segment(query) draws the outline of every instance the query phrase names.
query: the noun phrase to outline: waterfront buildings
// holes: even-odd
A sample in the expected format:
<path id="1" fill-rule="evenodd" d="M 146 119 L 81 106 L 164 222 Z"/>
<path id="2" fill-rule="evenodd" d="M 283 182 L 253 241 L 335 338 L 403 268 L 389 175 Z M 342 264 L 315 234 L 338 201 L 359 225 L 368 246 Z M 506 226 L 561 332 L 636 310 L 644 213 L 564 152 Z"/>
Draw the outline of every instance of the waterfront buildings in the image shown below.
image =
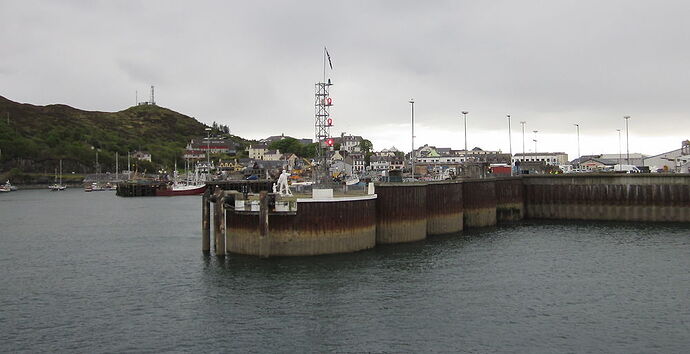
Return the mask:
<path id="1" fill-rule="evenodd" d="M 569 162 L 567 153 L 562 152 L 534 152 L 530 153 L 518 153 L 514 154 L 513 159 L 513 163 L 521 162 L 521 164 L 525 162 L 542 162 L 547 165 L 557 166 L 561 165 L 565 165 Z"/>

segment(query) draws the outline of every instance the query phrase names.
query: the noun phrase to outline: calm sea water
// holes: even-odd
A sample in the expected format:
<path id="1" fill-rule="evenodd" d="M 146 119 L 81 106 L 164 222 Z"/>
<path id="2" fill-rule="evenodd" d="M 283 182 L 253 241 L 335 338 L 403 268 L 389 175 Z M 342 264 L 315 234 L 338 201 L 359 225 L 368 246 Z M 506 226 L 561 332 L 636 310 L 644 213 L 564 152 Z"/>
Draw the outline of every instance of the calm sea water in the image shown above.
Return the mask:
<path id="1" fill-rule="evenodd" d="M 686 352 L 690 346 L 690 224 L 561 223 L 533 221 L 433 238 L 423 242 L 382 247 L 354 254 L 301 258 L 277 258 L 266 260 L 234 255 L 222 260 L 200 253 L 200 197 L 144 198 L 118 198 L 113 192 L 51 191 L 17 191 L 0 195 L 0 352 L 56 352 L 160 352 L 164 351 L 231 352 L 600 352 L 612 353 Z"/>

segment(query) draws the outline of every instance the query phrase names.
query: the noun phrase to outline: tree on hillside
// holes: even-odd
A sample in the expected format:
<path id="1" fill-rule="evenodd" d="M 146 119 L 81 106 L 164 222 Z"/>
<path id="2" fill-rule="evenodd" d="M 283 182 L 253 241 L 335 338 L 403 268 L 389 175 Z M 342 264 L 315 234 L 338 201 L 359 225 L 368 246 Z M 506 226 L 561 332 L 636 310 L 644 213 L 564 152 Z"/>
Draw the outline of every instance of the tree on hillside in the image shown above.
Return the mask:
<path id="1" fill-rule="evenodd" d="M 301 152 L 299 155 L 300 157 L 309 158 L 314 158 L 316 155 L 318 147 L 318 143 L 311 143 L 313 144 L 309 144 L 303 145 Z"/>
<path id="2" fill-rule="evenodd" d="M 269 145 L 269 149 L 278 150 L 282 153 L 293 153 L 299 156 L 301 156 L 303 145 L 297 139 L 291 138 L 287 138 L 274 142 Z"/>
<path id="3" fill-rule="evenodd" d="M 363 139 L 359 144 L 360 149 L 364 154 L 371 152 L 373 149 L 373 145 L 370 140 L 366 139 Z"/>
<path id="4" fill-rule="evenodd" d="M 367 166 L 370 164 L 370 159 L 373 154 L 372 149 L 373 151 L 373 145 L 370 140 L 366 139 L 364 139 L 359 143 L 359 147 L 362 152 L 364 156 L 365 162 Z"/>

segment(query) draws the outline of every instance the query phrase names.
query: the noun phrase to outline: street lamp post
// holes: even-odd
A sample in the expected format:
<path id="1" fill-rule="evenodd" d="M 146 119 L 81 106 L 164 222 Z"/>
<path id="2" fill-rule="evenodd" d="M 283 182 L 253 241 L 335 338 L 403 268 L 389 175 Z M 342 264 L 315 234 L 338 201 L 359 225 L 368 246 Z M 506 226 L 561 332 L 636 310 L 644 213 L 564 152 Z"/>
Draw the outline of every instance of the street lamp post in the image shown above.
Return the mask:
<path id="1" fill-rule="evenodd" d="M 525 154 L 525 127 L 526 121 L 522 121 L 520 122 L 522 129 L 522 160 L 523 163 L 526 159 Z"/>
<path id="2" fill-rule="evenodd" d="M 537 135 L 538 131 L 536 130 L 533 131 L 534 135 L 534 140 L 533 138 L 534 144 L 534 151 L 536 155 L 537 152 Z M 535 157 L 536 159 L 536 156 Z"/>
<path id="3" fill-rule="evenodd" d="M 467 124 L 466 115 L 470 112 L 466 111 L 462 111 L 464 122 L 464 163 L 468 162 L 467 161 Z"/>
<path id="4" fill-rule="evenodd" d="M 512 177 L 513 175 L 513 162 L 512 145 L 512 141 L 511 122 L 511 118 L 510 114 L 507 115 L 508 121 L 509 143 L 510 163 L 510 173 Z"/>
<path id="5" fill-rule="evenodd" d="M 577 154 L 578 158 L 577 159 L 578 163 L 578 167 L 579 169 L 580 161 L 580 155 L 581 157 L 580 150 L 580 139 L 579 124 L 573 124 L 576 126 L 577 138 Z"/>
<path id="6" fill-rule="evenodd" d="M 618 143 L 619 153 L 618 164 L 620 165 L 622 164 L 622 160 L 621 143 L 621 129 L 616 129 L 618 133 Z"/>
<path id="7" fill-rule="evenodd" d="M 412 149 L 410 159 L 411 157 L 411 176 L 414 180 L 415 171 L 414 168 L 416 153 L 415 155 L 414 140 L 415 137 L 414 132 L 414 103 L 415 103 L 413 98 L 412 98 L 408 101 L 411 105 L 411 145 Z"/>
<path id="8" fill-rule="evenodd" d="M 628 166 L 630 164 L 629 149 L 629 136 L 628 121 L 630 118 L 630 116 L 624 116 L 626 128 L 626 158 Z"/>

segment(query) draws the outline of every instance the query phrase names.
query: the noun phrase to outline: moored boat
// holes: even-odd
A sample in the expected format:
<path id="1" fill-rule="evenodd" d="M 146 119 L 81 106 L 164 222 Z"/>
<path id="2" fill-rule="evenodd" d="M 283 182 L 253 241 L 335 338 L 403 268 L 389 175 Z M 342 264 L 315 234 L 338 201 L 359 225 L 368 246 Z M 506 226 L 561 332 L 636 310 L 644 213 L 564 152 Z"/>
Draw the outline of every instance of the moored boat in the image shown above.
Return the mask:
<path id="1" fill-rule="evenodd" d="M 199 195 L 204 193 L 206 189 L 206 185 L 170 185 L 163 186 L 156 190 L 156 196 L 171 196 L 194 195 Z"/>
<path id="2" fill-rule="evenodd" d="M 188 171 L 184 180 L 185 181 L 180 181 L 180 177 L 178 174 L 176 165 L 173 176 L 173 183 L 162 185 L 156 189 L 156 196 L 172 196 L 195 195 L 199 195 L 204 193 L 206 189 L 205 181 L 206 177 L 204 173 L 202 173 L 198 165 L 197 165 L 193 174 Z"/>
<path id="3" fill-rule="evenodd" d="M 52 191 L 62 191 L 66 189 L 66 186 L 62 184 L 62 160 L 60 160 L 59 181 L 58 183 L 58 172 L 56 169 L 56 173 L 55 180 L 54 184 L 48 186 L 48 188 Z"/>
<path id="4" fill-rule="evenodd" d="M 0 192 L 7 192 L 16 191 L 17 189 L 18 188 L 12 185 L 11 184 L 9 180 L 8 179 L 4 185 L 0 185 Z"/>

